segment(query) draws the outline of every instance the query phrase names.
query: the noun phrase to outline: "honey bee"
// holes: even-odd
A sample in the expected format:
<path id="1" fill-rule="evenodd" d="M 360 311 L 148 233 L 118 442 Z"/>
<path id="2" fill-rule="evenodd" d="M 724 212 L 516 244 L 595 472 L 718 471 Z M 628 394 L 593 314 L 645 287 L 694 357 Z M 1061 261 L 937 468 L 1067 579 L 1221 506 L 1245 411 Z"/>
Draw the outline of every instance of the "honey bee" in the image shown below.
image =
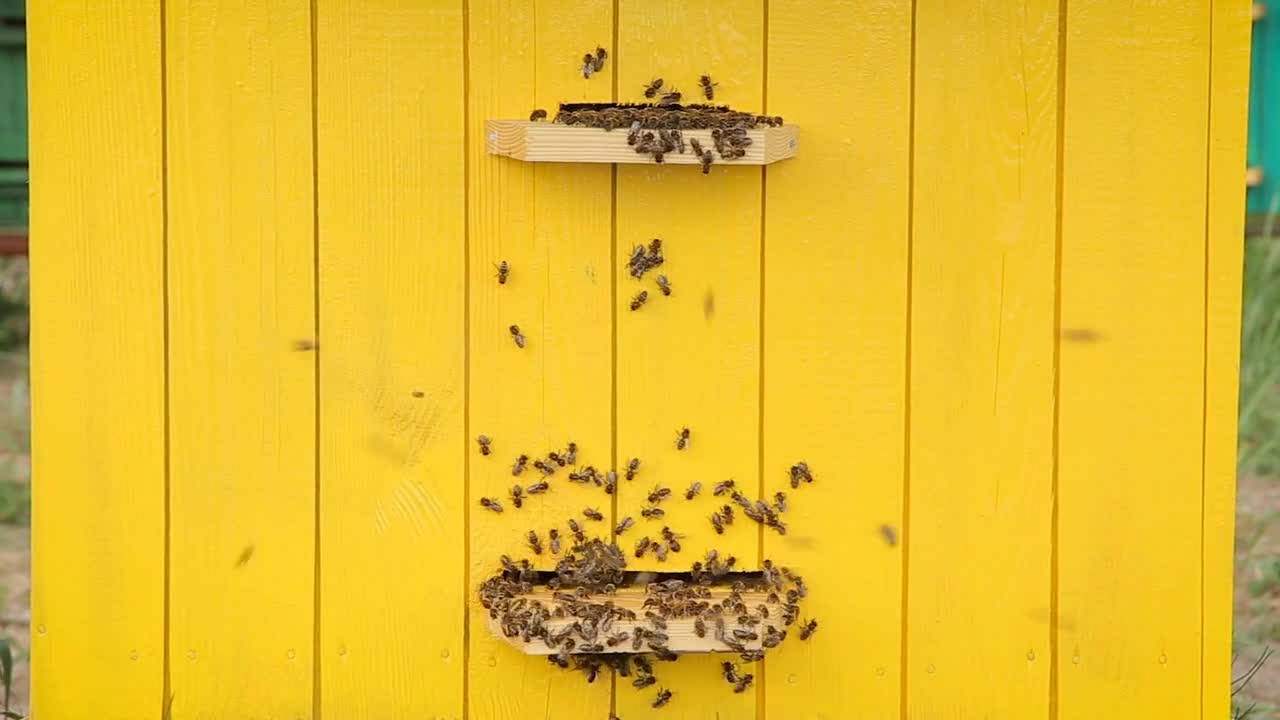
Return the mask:
<path id="1" fill-rule="evenodd" d="M 724 534 L 724 522 L 721 513 L 717 511 L 710 516 L 711 523 L 717 534 Z"/>
<path id="2" fill-rule="evenodd" d="M 606 476 L 603 486 L 604 492 L 609 495 L 612 495 L 616 491 L 617 479 L 616 473 L 610 471 Z"/>
<path id="3" fill-rule="evenodd" d="M 702 482 L 694 482 L 686 491 L 685 496 L 687 500 L 691 500 L 700 493 L 702 486 Z"/>
<path id="4" fill-rule="evenodd" d="M 595 70 L 595 57 L 590 53 L 586 53 L 583 57 L 582 74 L 584 79 L 590 79 Z"/>
<path id="5" fill-rule="evenodd" d="M 626 472 L 626 480 L 630 481 L 633 480 L 640 467 L 640 460 L 637 458 L 633 458 L 628 461 Z"/>
<path id="6" fill-rule="evenodd" d="M 700 154 L 701 169 L 701 173 L 705 175 L 709 173 L 714 160 L 712 152 L 708 150 Z"/>
<path id="7" fill-rule="evenodd" d="M 518 347 L 523 349 L 525 347 L 526 339 L 521 332 L 520 328 L 514 324 L 509 327 L 509 331 L 512 336 L 515 343 Z"/>
<path id="8" fill-rule="evenodd" d="M 744 650 L 740 652 L 740 658 L 745 662 L 757 662 L 763 660 L 765 656 L 764 650 Z"/>
<path id="9" fill-rule="evenodd" d="M 659 105 L 670 105 L 679 103 L 682 98 L 682 93 L 674 89 L 663 94 L 659 100 Z"/>
<path id="10" fill-rule="evenodd" d="M 536 531 L 530 530 L 527 534 L 527 546 L 532 550 L 535 555 L 542 555 L 543 547 Z"/>
<path id="11" fill-rule="evenodd" d="M 668 555 L 668 546 L 664 544 L 655 542 L 652 546 L 653 551 L 657 560 L 660 562 L 666 562 Z"/>
<path id="12" fill-rule="evenodd" d="M 735 481 L 731 479 L 718 483 L 713 490 L 713 495 L 717 496 L 721 496 L 730 491 L 735 487 Z"/>
<path id="13" fill-rule="evenodd" d="M 570 441 L 567 445 L 565 456 L 565 459 L 568 464 L 576 464 L 578 448 L 575 442 Z"/>
<path id="14" fill-rule="evenodd" d="M 549 483 L 545 481 L 541 481 L 530 485 L 526 489 L 526 493 L 529 495 L 533 495 L 545 493 L 549 488 Z"/>
<path id="15" fill-rule="evenodd" d="M 714 88 L 719 84 L 716 82 L 712 82 L 711 77 L 706 74 L 700 75 L 699 83 L 703 94 L 706 100 L 710 101 L 714 99 Z"/>
<path id="16" fill-rule="evenodd" d="M 802 481 L 808 483 L 812 483 L 814 479 L 806 462 L 801 461 L 791 467 L 790 472 L 790 480 L 792 489 L 797 489 Z"/>
<path id="17" fill-rule="evenodd" d="M 687 427 L 683 427 L 678 433 L 676 444 L 676 450 L 685 450 L 689 446 L 690 440 L 690 429 Z"/>
<path id="18" fill-rule="evenodd" d="M 644 97 L 653 99 L 662 88 L 664 84 L 663 79 L 659 77 L 652 80 L 644 89 Z"/>
<path id="19" fill-rule="evenodd" d="M 607 647 L 614 647 L 629 640 L 631 636 L 627 631 L 619 631 L 608 636 L 606 640 Z"/>
<path id="20" fill-rule="evenodd" d="M 634 521 L 632 517 L 629 516 L 624 518 L 621 522 L 619 522 L 615 528 L 615 534 L 619 536 L 634 525 Z"/>
<path id="21" fill-rule="evenodd" d="M 671 286 L 668 278 L 664 274 L 659 274 L 656 279 L 656 281 L 660 289 L 664 296 L 671 296 Z"/>
<path id="22" fill-rule="evenodd" d="M 779 491 L 774 494 L 774 504 L 777 512 L 786 512 L 787 508 L 786 493 Z"/>
<path id="23" fill-rule="evenodd" d="M 541 460 L 535 460 L 533 466 L 547 476 L 553 475 L 555 471 L 555 468 Z"/>
<path id="24" fill-rule="evenodd" d="M 636 542 L 634 554 L 636 558 L 641 558 L 647 550 L 651 547 L 652 543 L 648 536 L 643 536 Z"/>
<path id="25" fill-rule="evenodd" d="M 508 280 L 510 272 L 510 267 L 507 261 L 503 260 L 495 266 L 497 273 L 496 277 L 497 277 L 499 284 L 506 284 Z M 545 111 L 540 110 L 535 112 L 535 114 L 540 112 L 545 119 L 546 114 Z"/>
<path id="26" fill-rule="evenodd" d="M 811 619 L 802 626 L 799 636 L 801 640 L 808 640 L 816 631 L 818 627 L 817 620 Z"/>
<path id="27" fill-rule="evenodd" d="M 645 508 L 641 511 L 641 515 L 647 519 L 652 520 L 660 519 L 665 516 L 665 512 L 662 508 L 654 506 Z"/>
<path id="28" fill-rule="evenodd" d="M 653 504 L 657 504 L 668 498 L 671 494 L 671 489 L 659 486 L 655 486 L 654 490 L 647 497 L 649 503 Z"/>
<path id="29" fill-rule="evenodd" d="M 479 502 L 481 506 L 496 513 L 503 513 L 503 508 L 496 498 L 482 497 Z"/>
<path id="30" fill-rule="evenodd" d="M 477 442 L 482 455 L 487 456 L 491 454 L 491 438 L 482 434 L 477 437 Z"/>
<path id="31" fill-rule="evenodd" d="M 593 70 L 596 72 L 602 71 L 608 56 L 607 51 L 602 47 L 598 46 L 595 53 L 592 63 Z"/>
<path id="32" fill-rule="evenodd" d="M 664 706 L 669 703 L 672 697 L 672 691 L 664 688 L 661 688 L 652 704 L 652 708 L 659 708 Z"/>
<path id="33" fill-rule="evenodd" d="M 662 258 L 662 253 L 663 241 L 659 238 L 652 238 L 648 247 L 648 254 L 650 257 L 650 262 L 653 264 L 661 264 Z"/>
<path id="34" fill-rule="evenodd" d="M 752 683 L 754 678 L 752 674 L 748 673 L 740 677 L 735 685 L 734 690 L 735 693 L 743 693 Z"/>
<path id="35" fill-rule="evenodd" d="M 642 290 L 631 300 L 630 309 L 633 311 L 637 310 L 644 305 L 648 298 L 648 292 Z"/>
<path id="36" fill-rule="evenodd" d="M 650 686 L 656 683 L 656 677 L 650 674 L 636 677 L 636 679 L 631 682 L 635 688 L 640 689 Z M 640 648 L 640 643 L 632 643 L 636 650 Z M 636 635 L 637 639 L 640 637 Z"/>
<path id="37" fill-rule="evenodd" d="M 578 646 L 578 651 L 586 653 L 592 653 L 603 652 L 604 648 L 604 645 L 597 643 L 592 643 L 588 644 L 585 644 Z"/>
<path id="38" fill-rule="evenodd" d="M 510 489 L 510 497 L 515 508 L 519 509 L 522 507 L 523 499 L 523 488 L 517 484 Z"/>
<path id="39" fill-rule="evenodd" d="M 696 138 L 691 138 L 689 141 L 690 146 L 692 149 L 694 155 L 701 156 L 703 153 L 703 147 L 700 141 Z"/>
<path id="40" fill-rule="evenodd" d="M 527 455 L 521 454 L 512 467 L 512 476 L 520 476 L 526 468 L 529 459 Z"/>
<path id="41" fill-rule="evenodd" d="M 557 529 L 553 528 L 548 531 L 549 543 L 551 554 L 560 554 L 561 545 L 559 533 Z"/>
<path id="42" fill-rule="evenodd" d="M 733 634 L 734 638 L 741 641 L 753 641 L 759 639 L 758 634 L 752 631 L 741 629 L 734 629 Z"/>
<path id="43" fill-rule="evenodd" d="M 566 460 L 556 452 L 548 452 L 548 459 L 555 463 L 561 467 L 567 466 Z"/>
<path id="44" fill-rule="evenodd" d="M 897 543 L 897 530 L 892 526 L 887 524 L 883 524 L 879 527 L 879 531 L 886 544 L 893 548 Z"/>

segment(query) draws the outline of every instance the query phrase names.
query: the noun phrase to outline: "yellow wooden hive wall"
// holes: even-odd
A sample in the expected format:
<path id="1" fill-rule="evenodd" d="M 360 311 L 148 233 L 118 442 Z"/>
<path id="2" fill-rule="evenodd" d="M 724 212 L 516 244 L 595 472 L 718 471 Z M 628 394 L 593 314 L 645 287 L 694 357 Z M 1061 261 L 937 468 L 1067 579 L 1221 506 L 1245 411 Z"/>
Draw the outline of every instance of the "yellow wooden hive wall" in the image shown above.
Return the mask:
<path id="1" fill-rule="evenodd" d="M 1249 3 L 1242 0 L 1038 0 L 987 2 L 876 0 L 34 0 L 30 3 L 34 428 L 33 704 L 39 718 L 606 718 L 976 718 L 1226 718 L 1230 642 L 1232 517 Z M 733 477 L 755 494 L 785 487 L 789 464 L 805 458 L 819 479 L 795 494 L 786 538 L 741 522 L 719 539 L 704 521 L 711 504 L 677 504 L 668 521 L 686 534 L 684 562 L 714 544 L 752 566 L 765 556 L 804 572 L 821 629 L 810 643 L 788 641 L 757 670 L 757 691 L 734 696 L 705 657 L 662 669 L 676 700 L 658 712 L 625 682 L 589 685 L 488 637 L 472 589 L 530 524 L 544 529 L 593 504 L 615 518 L 634 513 L 657 479 L 676 487 Z M 800 157 L 767 168 L 533 165 L 485 155 L 482 124 L 567 100 L 634 100 L 655 74 L 691 93 L 703 71 L 720 81 L 717 99 L 782 116 L 802 129 Z M 504 493 L 515 453 L 551 449 L 573 438 L 598 467 L 640 455 L 645 469 L 612 503 L 595 491 L 562 486 L 518 514 L 486 515 L 476 499 Z M 630 313 L 629 247 L 656 235 L 666 240 L 674 294 Z M 576 66 L 599 43 L 612 52 L 604 72 L 583 81 Z M 693 450 L 676 454 L 674 431 L 693 427 Z M 481 458 L 470 437 L 493 435 L 495 456 Z M 523 352 L 506 335 L 513 322 L 530 338 Z M 493 279 L 500 258 L 514 267 L 506 287 Z"/>

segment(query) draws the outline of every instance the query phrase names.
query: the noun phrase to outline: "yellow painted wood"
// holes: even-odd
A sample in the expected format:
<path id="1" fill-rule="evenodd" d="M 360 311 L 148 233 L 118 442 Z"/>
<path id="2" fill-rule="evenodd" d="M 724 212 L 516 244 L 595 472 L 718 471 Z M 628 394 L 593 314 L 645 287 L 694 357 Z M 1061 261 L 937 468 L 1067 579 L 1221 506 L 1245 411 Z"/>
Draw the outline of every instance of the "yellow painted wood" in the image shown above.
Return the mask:
<path id="1" fill-rule="evenodd" d="M 1247 126 L 1250 32 L 1249 3 L 1242 0 L 1215 0 L 1212 7 L 1211 84 L 1209 126 L 1208 224 L 1207 231 L 1205 370 L 1205 426 L 1203 486 L 1203 598 L 1202 717 L 1228 717 L 1230 709 L 1233 564 L 1238 395 L 1245 192 L 1235 179 L 1245 160 Z"/>
<path id="2" fill-rule="evenodd" d="M 462 717 L 463 711 L 464 631 L 464 538 L 465 280 L 462 5 L 323 0 L 316 4 L 318 133 L 320 388 L 320 718 Z"/>
<path id="3" fill-rule="evenodd" d="M 928 4 L 917 7 L 910 387 L 909 545 L 906 656 L 907 716 L 956 716 L 1047 717 L 1050 661 L 1047 615 L 1050 599 L 1054 338 L 1057 117 L 1057 1 L 1047 0 L 1027 4 L 997 3 L 980 6 Z"/>
<path id="4" fill-rule="evenodd" d="M 159 718 L 162 703 L 164 646 L 165 417 L 161 40 L 159 5 L 154 2 L 99 3 L 38 0 L 28 7 L 32 184 L 32 281 L 33 487 L 32 703 L 40 717 Z"/>
<path id="5" fill-rule="evenodd" d="M 487 152 L 529 162 L 653 164 L 651 155 L 637 153 L 627 141 L 628 133 L 542 121 L 486 120 L 485 142 Z M 767 127 L 748 130 L 747 137 L 753 142 L 746 149 L 745 156 L 730 161 L 734 165 L 764 165 L 794 156 L 798 149 L 798 127 L 789 125 L 780 127 Z M 707 149 L 713 148 L 712 130 L 685 130 L 682 134 L 687 143 L 696 139 Z M 668 165 L 690 164 L 700 165 L 700 157 L 691 152 L 665 155 L 664 163 Z M 554 118 L 555 107 L 547 109 Z"/>
<path id="6" fill-rule="evenodd" d="M 518 511 L 508 499 L 512 484 L 530 485 L 543 478 L 531 462 L 551 451 L 563 452 L 570 440 L 579 446 L 578 461 L 605 471 L 612 465 L 611 294 L 611 171 L 607 166 L 529 165 L 485 153 L 485 120 L 525 116 L 535 107 L 554 108 L 560 101 L 612 99 L 612 59 L 589 80 L 580 75 L 581 56 L 602 44 L 610 52 L 613 14 L 611 2 L 521 1 L 470 4 L 469 24 L 469 211 L 470 395 L 468 456 L 470 533 L 469 599 L 483 579 L 498 569 L 500 554 L 533 559 L 541 569 L 554 567 L 557 557 L 550 554 L 548 531 L 557 527 L 564 551 L 571 544 L 567 522 L 571 517 L 586 524 L 591 535 L 610 535 L 613 499 L 598 488 L 569 483 L 566 468 L 550 479 L 551 492 L 528 498 Z M 526 656 L 489 634 L 484 609 L 472 601 L 470 620 L 469 714 L 473 718 L 606 717 L 610 706 L 610 684 L 606 676 L 587 686 L 584 675 L 554 669 L 544 658 Z M 479 506 L 480 497 L 497 497 L 506 510 L 499 516 Z M 540 536 L 545 552 L 537 557 L 524 544 L 530 529 Z M 473 438 L 481 433 L 492 437 L 493 455 L 481 456 Z M 530 455 L 530 467 L 517 478 L 511 468 L 520 453 Z M 604 523 L 587 522 L 583 508 L 596 507 L 607 517 Z M 495 267 L 505 259 L 511 269 L 507 284 L 499 284 Z M 517 324 L 527 343 L 518 348 L 508 329 Z"/>
<path id="7" fill-rule="evenodd" d="M 764 534 L 764 556 L 801 572 L 812 589 L 801 614 L 819 619 L 820 631 L 806 644 L 790 640 L 767 656 L 764 675 L 767 716 L 788 718 L 897 717 L 900 705 L 901 547 L 886 544 L 879 527 L 901 530 L 904 470 L 911 37 L 911 7 L 893 0 L 872 3 L 850 0 L 839 3 L 772 0 L 769 4 L 768 110 L 805 127 L 806 145 L 821 149 L 767 170 L 764 251 L 764 482 L 767 493 L 787 492 L 789 535 Z M 789 467 L 800 459 L 810 463 L 818 479 L 795 492 L 789 487 Z M 862 19 L 845 33 L 832 34 L 829 27 L 857 14 Z M 824 47 L 824 71 L 815 73 L 810 49 Z"/>
<path id="8" fill-rule="evenodd" d="M 1058 717 L 1062 720 L 1120 716 L 1189 717 L 1201 705 L 1201 506 L 1204 403 L 1206 156 L 1209 110 L 1209 3 L 1148 3 L 1076 2 L 1067 3 L 1062 231 L 1058 577 L 1059 593 Z"/>
<path id="9" fill-rule="evenodd" d="M 637 456 L 642 464 L 637 479 L 619 488 L 618 515 L 637 517 L 637 528 L 623 538 L 628 549 L 642 534 L 656 538 L 665 524 L 684 536 L 681 553 L 672 556 L 668 566 L 686 569 L 712 547 L 735 558 L 744 570 L 758 566 L 760 529 L 740 512 L 722 537 L 715 534 L 707 517 L 729 497 L 714 498 L 710 490 L 720 480 L 733 479 L 748 497 L 760 496 L 759 439 L 761 169 L 717 164 L 707 176 L 696 167 L 623 166 L 617 169 L 616 295 L 614 306 L 617 325 L 617 434 L 620 463 Z M 641 101 L 644 86 L 656 76 L 691 96 L 697 95 L 699 75 L 708 72 L 719 84 L 715 99 L 747 111 L 763 107 L 764 5 L 760 2 L 620 1 L 618 64 L 620 101 Z M 658 668 L 659 683 L 676 693 L 668 708 L 652 710 L 653 688 L 638 692 L 620 684 L 616 700 L 620 717 L 754 718 L 756 701 L 750 692 L 736 695 L 718 673 L 718 657 L 685 658 L 674 666 Z M 636 281 L 625 267 L 633 246 L 661 237 L 666 264 Z M 639 515 L 649 493 L 659 484 L 674 490 L 663 521 L 643 521 Z M 677 432 L 686 425 L 692 432 L 688 450 L 676 450 Z M 673 295 L 663 297 L 654 279 L 659 271 L 669 277 Z M 703 482 L 702 496 L 686 502 L 682 493 L 692 482 Z M 649 292 L 649 301 L 636 312 L 628 309 L 633 297 L 642 290 Z M 635 568 L 663 568 L 650 556 L 634 562 Z"/>
<path id="10" fill-rule="evenodd" d="M 170 441 L 170 670 L 174 718 L 218 718 L 260 715 L 301 718 L 311 713 L 313 669 L 315 426 L 314 354 L 292 350 L 293 341 L 315 334 L 310 13 L 308 0 L 172 2 L 166 11 Z"/>

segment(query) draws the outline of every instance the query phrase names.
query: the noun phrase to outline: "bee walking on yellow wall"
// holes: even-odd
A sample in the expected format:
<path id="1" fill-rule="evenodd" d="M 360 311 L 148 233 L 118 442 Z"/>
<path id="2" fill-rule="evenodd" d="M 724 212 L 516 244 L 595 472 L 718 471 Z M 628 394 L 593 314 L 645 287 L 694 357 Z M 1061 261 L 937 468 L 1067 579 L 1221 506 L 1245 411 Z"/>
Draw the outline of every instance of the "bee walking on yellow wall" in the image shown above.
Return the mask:
<path id="1" fill-rule="evenodd" d="M 687 427 L 683 427 L 678 433 L 676 444 L 677 450 L 684 450 L 688 448 L 690 441 L 690 429 Z"/>
<path id="2" fill-rule="evenodd" d="M 662 88 L 664 84 L 663 78 L 659 77 L 653 79 L 649 84 L 645 86 L 644 93 L 644 97 L 651 99 L 655 97 Z"/>
<path id="3" fill-rule="evenodd" d="M 491 455 L 491 438 L 482 434 L 477 437 L 477 442 L 479 446 L 480 453 L 485 456 Z"/>
<path id="4" fill-rule="evenodd" d="M 509 331 L 517 347 L 523 349 L 526 343 L 526 339 L 523 335 L 518 325 L 513 324 L 509 327 Z"/>
<path id="5" fill-rule="evenodd" d="M 703 94 L 706 100 L 710 101 L 714 99 L 714 88 L 719 84 L 712 81 L 711 77 L 707 74 L 700 75 L 699 83 Z"/>
<path id="6" fill-rule="evenodd" d="M 479 502 L 481 506 L 496 513 L 502 513 L 503 509 L 500 503 L 495 499 L 487 497 L 482 497 Z"/>

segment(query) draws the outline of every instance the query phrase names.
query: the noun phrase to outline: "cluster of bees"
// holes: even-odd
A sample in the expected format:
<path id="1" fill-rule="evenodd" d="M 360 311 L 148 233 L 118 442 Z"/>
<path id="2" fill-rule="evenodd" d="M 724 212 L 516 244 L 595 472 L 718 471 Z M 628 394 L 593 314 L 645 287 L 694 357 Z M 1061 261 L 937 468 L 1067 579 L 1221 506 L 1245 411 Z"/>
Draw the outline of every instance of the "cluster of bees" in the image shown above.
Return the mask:
<path id="1" fill-rule="evenodd" d="M 761 575 L 748 581 L 731 577 L 735 558 L 721 559 L 715 549 L 708 552 L 704 561 L 693 563 L 688 577 L 646 582 L 639 610 L 624 606 L 616 593 L 637 576 L 627 572 L 625 556 L 617 545 L 598 538 L 576 541 L 552 573 L 538 573 L 526 558 L 517 562 L 503 555 L 500 570 L 481 584 L 479 599 L 506 638 L 518 638 L 525 643 L 542 642 L 550 651 L 548 662 L 562 669 L 577 669 L 592 683 L 603 669 L 612 669 L 640 691 L 658 683 L 651 659 L 672 662 L 680 657 L 669 648 L 669 621 L 691 621 L 694 634 L 700 638 L 710 637 L 748 663 L 763 659 L 766 650 L 780 645 L 799 616 L 799 601 L 808 594 L 803 577 L 765 560 Z M 755 677 L 742 673 L 733 662 L 722 665 L 724 677 L 738 694 L 748 689 Z M 659 687 L 651 705 L 656 708 L 671 702 L 672 692 Z M 815 633 L 818 623 L 811 619 L 799 627 L 802 641 Z M 535 585 L 545 584 L 551 595 L 535 594 Z"/>
<path id="2" fill-rule="evenodd" d="M 647 247 L 642 244 L 636 245 L 628 261 L 628 271 L 633 278 L 642 279 L 646 272 L 660 266 L 666 261 L 662 253 L 662 240 L 658 238 L 653 238 Z M 672 292 L 671 284 L 666 274 L 658 274 L 656 280 L 657 286 L 664 296 L 670 296 Z M 629 307 L 633 311 L 639 310 L 647 301 L 649 296 L 647 291 L 642 290 L 633 297 Z M 686 444 L 688 439 L 684 437 Z"/>

